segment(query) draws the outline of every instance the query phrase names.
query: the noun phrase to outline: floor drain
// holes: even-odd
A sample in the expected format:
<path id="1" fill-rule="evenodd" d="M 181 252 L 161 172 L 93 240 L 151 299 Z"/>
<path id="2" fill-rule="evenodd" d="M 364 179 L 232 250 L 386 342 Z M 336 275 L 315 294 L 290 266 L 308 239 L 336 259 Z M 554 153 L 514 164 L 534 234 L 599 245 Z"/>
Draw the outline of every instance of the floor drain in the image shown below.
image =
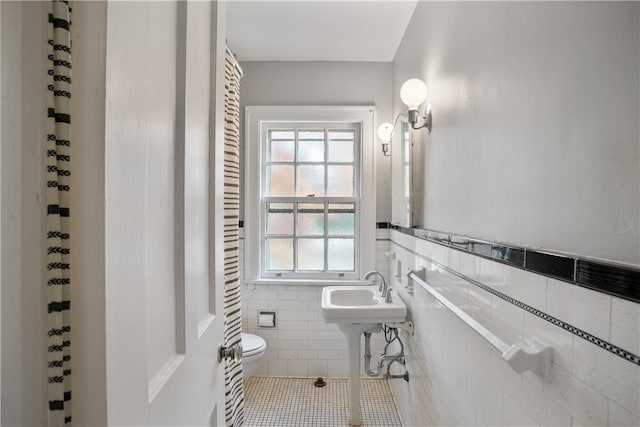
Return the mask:
<path id="1" fill-rule="evenodd" d="M 318 379 L 313 383 L 315 387 L 322 387 L 326 386 L 326 382 L 324 381 L 322 377 L 318 377 Z"/>

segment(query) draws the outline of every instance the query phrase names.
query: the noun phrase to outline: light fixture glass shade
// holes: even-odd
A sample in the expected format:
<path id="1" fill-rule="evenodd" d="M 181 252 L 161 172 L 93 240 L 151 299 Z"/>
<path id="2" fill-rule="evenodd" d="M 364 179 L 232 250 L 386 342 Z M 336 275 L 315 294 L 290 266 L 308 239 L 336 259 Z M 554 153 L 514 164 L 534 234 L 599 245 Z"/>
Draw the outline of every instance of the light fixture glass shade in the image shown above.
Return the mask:
<path id="1" fill-rule="evenodd" d="M 400 92 L 400 96 L 402 100 L 407 106 L 409 110 L 418 110 L 419 105 L 423 103 L 427 96 L 427 86 L 422 80 L 413 78 L 406 81 L 402 86 Z"/>
<path id="2" fill-rule="evenodd" d="M 394 129 L 392 124 L 387 122 L 386 122 L 379 125 L 377 132 L 379 139 L 385 142 L 389 142 L 391 139 L 391 135 Z"/>

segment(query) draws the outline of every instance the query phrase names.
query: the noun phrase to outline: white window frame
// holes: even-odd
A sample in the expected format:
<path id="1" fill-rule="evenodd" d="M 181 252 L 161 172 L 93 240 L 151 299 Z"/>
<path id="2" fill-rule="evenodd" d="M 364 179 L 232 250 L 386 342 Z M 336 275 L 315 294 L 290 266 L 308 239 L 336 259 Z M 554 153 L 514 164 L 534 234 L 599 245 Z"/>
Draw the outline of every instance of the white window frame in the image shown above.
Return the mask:
<path id="1" fill-rule="evenodd" d="M 375 268 L 375 209 L 376 205 L 374 140 L 376 117 L 374 106 L 337 106 L 333 107 L 297 106 L 246 106 L 245 111 L 245 141 L 244 148 L 245 190 L 244 217 L 245 239 L 245 279 L 247 283 L 286 283 L 309 284 L 348 283 L 359 282 L 364 273 Z M 351 273 L 327 272 L 310 276 L 298 275 L 294 278 L 284 273 L 281 278 L 271 274 L 263 274 L 264 223 L 263 206 L 261 198 L 265 178 L 261 173 L 264 160 L 264 145 L 263 137 L 269 127 L 281 122 L 319 123 L 354 123 L 360 126 L 361 146 L 357 152 L 359 156 L 360 176 L 355 180 L 359 185 L 359 198 L 357 219 L 355 272 Z"/>

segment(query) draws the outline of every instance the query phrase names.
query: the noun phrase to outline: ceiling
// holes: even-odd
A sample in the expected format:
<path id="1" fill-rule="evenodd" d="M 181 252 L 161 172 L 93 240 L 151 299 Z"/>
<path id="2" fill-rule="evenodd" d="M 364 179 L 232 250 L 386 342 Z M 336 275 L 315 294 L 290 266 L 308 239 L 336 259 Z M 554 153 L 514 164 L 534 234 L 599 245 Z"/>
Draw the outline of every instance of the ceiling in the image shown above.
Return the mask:
<path id="1" fill-rule="evenodd" d="M 290 0 L 286 1 L 264 0 L 227 0 L 227 37 L 229 46 L 241 61 L 358 61 L 392 62 L 418 0 Z"/>

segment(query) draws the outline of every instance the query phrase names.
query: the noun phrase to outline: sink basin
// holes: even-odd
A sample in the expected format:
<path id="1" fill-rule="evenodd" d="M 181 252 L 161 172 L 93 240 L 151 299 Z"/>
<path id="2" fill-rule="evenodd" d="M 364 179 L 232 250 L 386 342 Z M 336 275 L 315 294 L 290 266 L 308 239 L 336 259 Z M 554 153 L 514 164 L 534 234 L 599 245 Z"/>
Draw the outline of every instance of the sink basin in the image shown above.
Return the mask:
<path id="1" fill-rule="evenodd" d="M 392 291 L 392 302 L 386 304 L 375 286 L 330 286 L 323 288 L 321 306 L 323 317 L 327 323 L 349 323 L 353 324 L 368 323 L 403 322 L 406 318 L 406 306 L 398 296 Z"/>
<path id="2" fill-rule="evenodd" d="M 340 330 L 344 333 L 347 343 L 347 354 L 349 362 L 348 393 L 349 397 L 350 425 L 357 426 L 361 424 L 360 401 L 360 349 L 361 336 L 363 332 L 379 332 L 381 323 L 404 322 L 406 318 L 406 306 L 396 293 L 391 290 L 392 302 L 386 303 L 380 294 L 376 285 L 369 286 L 328 286 L 323 288 L 321 303 L 321 309 L 324 320 L 328 323 L 337 323 Z"/>
<path id="3" fill-rule="evenodd" d="M 376 297 L 376 289 L 366 288 L 368 289 L 337 289 L 332 291 L 329 297 L 332 304 L 336 306 L 369 306 L 378 304 L 379 300 Z"/>

